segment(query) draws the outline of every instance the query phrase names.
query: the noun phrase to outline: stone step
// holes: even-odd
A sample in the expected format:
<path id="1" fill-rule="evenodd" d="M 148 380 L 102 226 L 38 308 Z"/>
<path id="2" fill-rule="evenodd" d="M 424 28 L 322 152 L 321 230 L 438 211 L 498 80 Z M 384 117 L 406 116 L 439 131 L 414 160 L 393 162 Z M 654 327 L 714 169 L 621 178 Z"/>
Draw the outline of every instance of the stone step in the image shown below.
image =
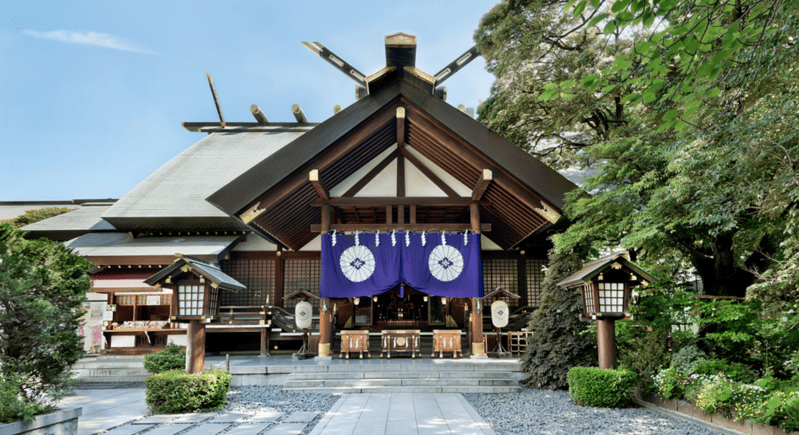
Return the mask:
<path id="1" fill-rule="evenodd" d="M 466 372 L 470 371 L 482 373 L 488 371 L 521 372 L 521 365 L 517 362 L 490 362 L 475 364 L 467 359 L 443 360 L 435 360 L 435 363 L 414 363 L 410 361 L 406 364 L 402 363 L 382 363 L 374 360 L 364 360 L 362 365 L 358 361 L 354 361 L 350 364 L 316 365 L 300 365 L 291 367 L 290 373 L 352 372 L 362 372 L 366 371 L 375 372 L 447 372 L 455 371 Z"/>
<path id="2" fill-rule="evenodd" d="M 381 379 L 334 380 L 287 380 L 284 385 L 284 389 L 288 390 L 296 388 L 323 388 L 330 387 L 353 388 L 390 387 L 453 387 L 490 386 L 509 387 L 518 386 L 518 383 L 513 379 Z"/>
<path id="3" fill-rule="evenodd" d="M 366 371 L 362 372 L 324 372 L 316 373 L 312 372 L 292 373 L 287 378 L 291 380 L 314 380 L 321 379 L 325 380 L 340 379 L 372 379 L 376 378 L 425 379 L 448 379 L 457 378 L 480 379 L 514 379 L 513 373 L 505 371 L 491 371 L 479 372 L 475 371 L 441 372 L 430 371 L 422 372 L 401 372 L 397 371 L 393 372 L 377 372 Z"/>
<path id="4" fill-rule="evenodd" d="M 324 387 L 302 388 L 285 388 L 281 391 L 290 392 L 304 392 L 317 393 L 340 394 L 367 393 L 512 393 L 521 391 L 521 386 L 440 386 L 436 387 L 424 386 L 399 386 L 387 387 L 383 386 L 361 387 Z"/>

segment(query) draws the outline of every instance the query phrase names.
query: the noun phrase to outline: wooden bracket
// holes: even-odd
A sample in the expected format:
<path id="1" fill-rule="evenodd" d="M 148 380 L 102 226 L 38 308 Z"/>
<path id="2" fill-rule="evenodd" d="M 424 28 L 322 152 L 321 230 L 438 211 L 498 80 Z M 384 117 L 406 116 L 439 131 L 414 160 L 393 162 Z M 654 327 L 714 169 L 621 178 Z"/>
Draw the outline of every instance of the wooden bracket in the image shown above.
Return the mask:
<path id="1" fill-rule="evenodd" d="M 485 191 L 493 178 L 492 171 L 489 169 L 483 169 L 482 173 L 475 186 L 473 190 L 472 196 L 472 200 L 476 201 L 481 199 L 482 196 Z"/>
<path id="2" fill-rule="evenodd" d="M 309 180 L 314 187 L 314 188 L 321 199 L 326 202 L 329 201 L 330 197 L 328 192 L 323 183 L 320 177 L 319 170 L 315 169 L 310 171 L 309 176 Z"/>

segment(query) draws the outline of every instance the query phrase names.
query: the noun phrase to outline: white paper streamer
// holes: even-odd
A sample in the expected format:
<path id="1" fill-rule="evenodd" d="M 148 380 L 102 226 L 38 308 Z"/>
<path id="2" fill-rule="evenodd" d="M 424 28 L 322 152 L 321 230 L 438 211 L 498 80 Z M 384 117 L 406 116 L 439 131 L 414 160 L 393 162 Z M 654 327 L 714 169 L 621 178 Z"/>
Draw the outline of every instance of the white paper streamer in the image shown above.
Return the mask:
<path id="1" fill-rule="evenodd" d="M 425 246 L 426 244 L 426 231 L 423 231 L 422 236 L 421 234 L 422 245 Z"/>
<path id="2" fill-rule="evenodd" d="M 442 246 L 445 246 L 446 244 L 446 240 L 445 235 L 446 235 L 444 231 L 441 232 L 442 237 L 441 238 L 441 242 Z"/>
<path id="3" fill-rule="evenodd" d="M 409 231 L 406 231 L 405 234 L 405 240 L 406 246 L 407 248 L 410 244 Z"/>
<path id="4" fill-rule="evenodd" d="M 335 246 L 337 241 L 336 234 L 336 230 L 334 230 L 332 236 L 332 246 Z"/>
<path id="5" fill-rule="evenodd" d="M 359 234 L 357 230 L 355 233 L 355 245 L 358 246 L 359 246 Z"/>
<path id="6" fill-rule="evenodd" d="M 379 246 L 380 241 L 379 236 L 379 231 L 376 231 L 375 236 L 375 246 Z"/>
<path id="7" fill-rule="evenodd" d="M 395 236 L 396 230 L 393 230 L 391 234 L 392 246 L 396 246 L 396 238 Z"/>
<path id="8" fill-rule="evenodd" d="M 464 245 L 465 247 L 468 243 L 468 234 L 469 230 L 466 230 L 464 233 Z"/>

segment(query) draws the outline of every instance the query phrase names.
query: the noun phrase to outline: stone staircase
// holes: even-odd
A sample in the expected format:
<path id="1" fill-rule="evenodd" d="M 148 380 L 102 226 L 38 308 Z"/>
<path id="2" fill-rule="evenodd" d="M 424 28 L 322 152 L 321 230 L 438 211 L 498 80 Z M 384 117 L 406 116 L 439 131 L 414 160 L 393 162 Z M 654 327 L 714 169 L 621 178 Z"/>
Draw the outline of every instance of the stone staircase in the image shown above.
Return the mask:
<path id="1" fill-rule="evenodd" d="M 522 377 L 519 362 L 488 360 L 471 360 L 467 358 L 455 360 L 425 360 L 405 363 L 393 358 L 391 364 L 376 360 L 374 364 L 305 366 L 287 376 L 283 390 L 288 392 L 347 393 L 510 393 L 522 390 L 517 380 Z"/>
<path id="2" fill-rule="evenodd" d="M 99 356 L 84 358 L 75 363 L 72 368 L 74 373 L 73 379 L 88 383 L 100 382 L 107 383 L 144 382 L 150 373 L 143 368 L 144 356 Z"/>

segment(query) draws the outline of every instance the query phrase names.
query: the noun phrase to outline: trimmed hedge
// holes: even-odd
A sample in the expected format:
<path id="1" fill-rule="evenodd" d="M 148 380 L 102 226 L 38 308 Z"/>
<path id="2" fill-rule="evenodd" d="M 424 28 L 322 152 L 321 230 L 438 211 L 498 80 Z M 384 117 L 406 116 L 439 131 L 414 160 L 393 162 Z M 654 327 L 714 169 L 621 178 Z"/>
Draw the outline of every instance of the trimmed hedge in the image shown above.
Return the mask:
<path id="1" fill-rule="evenodd" d="M 186 359 L 186 348 L 173 343 L 170 343 L 162 350 L 145 356 L 143 365 L 146 370 L 152 373 L 160 373 L 172 370 L 185 369 Z"/>
<path id="2" fill-rule="evenodd" d="M 602 369 L 594 367 L 573 367 L 568 371 L 567 378 L 569 386 L 569 394 L 577 404 L 586 406 L 609 407 L 625 407 L 631 403 L 632 390 L 636 385 L 637 378 L 634 372 L 627 370 Z"/>
<path id="3" fill-rule="evenodd" d="M 194 374 L 186 374 L 180 369 L 152 375 L 145 381 L 146 389 L 146 403 L 153 412 L 157 414 L 200 411 L 205 410 L 217 410 L 224 406 L 231 380 L 230 373 L 220 370 L 212 370 Z"/>

